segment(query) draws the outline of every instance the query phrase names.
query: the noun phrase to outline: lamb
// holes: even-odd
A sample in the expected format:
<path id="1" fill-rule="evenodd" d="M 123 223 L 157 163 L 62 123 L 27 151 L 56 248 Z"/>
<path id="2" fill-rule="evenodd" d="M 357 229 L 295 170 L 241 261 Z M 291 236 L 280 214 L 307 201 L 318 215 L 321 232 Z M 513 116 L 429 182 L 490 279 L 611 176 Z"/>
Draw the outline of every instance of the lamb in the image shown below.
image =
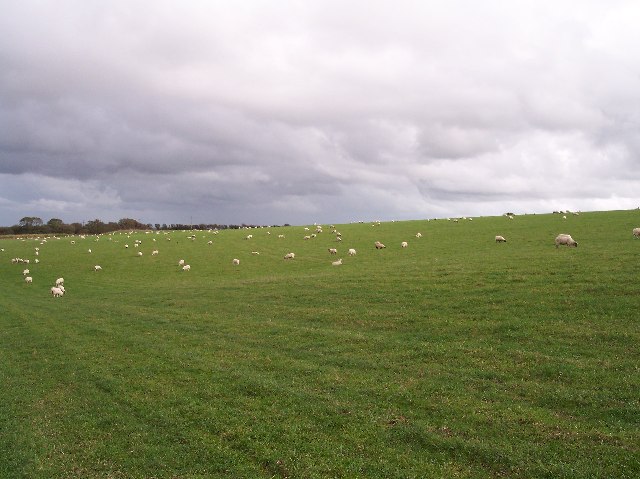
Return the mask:
<path id="1" fill-rule="evenodd" d="M 238 265 L 240 264 L 240 260 L 236 258 L 235 257 L 232 261 L 233 265 Z"/>
<path id="2" fill-rule="evenodd" d="M 190 265 L 186 264 L 188 265 L 184 265 L 182 268 L 183 271 L 190 271 Z"/>
<path id="3" fill-rule="evenodd" d="M 179 266 L 183 266 L 185 265 L 185 261 L 184 259 L 180 259 L 178 263 Z"/>
<path id="4" fill-rule="evenodd" d="M 381 249 L 386 248 L 386 246 L 380 242 L 378 241 L 377 241 L 373 244 L 375 244 L 376 249 Z"/>
<path id="5" fill-rule="evenodd" d="M 342 259 L 338 259 L 340 260 L 334 261 L 332 263 L 333 266 L 337 266 L 342 265 Z"/>
<path id="6" fill-rule="evenodd" d="M 334 255 L 337 254 L 337 249 L 335 248 L 329 248 L 328 250 L 330 254 Z"/>
<path id="7" fill-rule="evenodd" d="M 291 259 L 295 259 L 295 254 L 292 252 L 289 253 L 284 256 L 285 261 L 286 260 Z"/>
<path id="8" fill-rule="evenodd" d="M 502 236 L 498 235 L 496 236 L 495 237 L 495 241 L 496 243 L 507 242 L 507 240 Z"/>
<path id="9" fill-rule="evenodd" d="M 64 292 L 63 290 L 62 290 L 58 287 L 52 287 L 50 291 L 51 291 L 51 294 L 55 297 L 59 297 L 63 296 Z"/>
<path id="10" fill-rule="evenodd" d="M 577 248 L 578 244 L 569 234 L 560 234 L 556 237 L 555 241 L 555 245 L 557 249 L 560 245 L 565 245 L 568 247 L 572 246 Z"/>
<path id="11" fill-rule="evenodd" d="M 33 280 L 31 276 L 27 276 L 25 277 L 25 281 L 27 284 L 31 284 Z"/>
<path id="12" fill-rule="evenodd" d="M 634 237 L 636 238 L 640 238 L 640 227 L 638 228 L 634 228 L 632 232 Z"/>
<path id="13" fill-rule="evenodd" d="M 30 270 L 29 269 L 25 269 L 24 271 L 23 269 L 23 275 L 25 275 L 25 276 L 29 274 L 30 272 Z"/>
<path id="14" fill-rule="evenodd" d="M 353 256 L 356 255 L 356 250 L 352 248 L 351 247 L 348 251 L 349 256 Z"/>
<path id="15" fill-rule="evenodd" d="M 94 267 L 94 271 L 98 271 L 102 270 L 102 267 L 99 265 L 95 265 Z"/>
<path id="16" fill-rule="evenodd" d="M 408 247 L 408 243 L 405 241 L 404 240 L 401 244 L 402 249 L 403 248 L 407 248 Z"/>
<path id="17" fill-rule="evenodd" d="M 59 286 L 64 284 L 64 279 L 61 277 L 57 279 L 55 283 L 58 288 Z"/>

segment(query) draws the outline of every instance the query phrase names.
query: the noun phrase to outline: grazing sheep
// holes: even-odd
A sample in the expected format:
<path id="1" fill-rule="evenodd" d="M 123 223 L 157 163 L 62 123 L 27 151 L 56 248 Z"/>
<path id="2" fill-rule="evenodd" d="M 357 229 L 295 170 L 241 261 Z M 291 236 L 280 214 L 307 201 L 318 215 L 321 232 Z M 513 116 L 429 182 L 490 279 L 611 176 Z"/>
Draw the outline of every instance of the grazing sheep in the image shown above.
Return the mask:
<path id="1" fill-rule="evenodd" d="M 95 265 L 94 267 L 94 271 L 98 271 L 102 270 L 102 267 L 99 265 Z"/>
<path id="2" fill-rule="evenodd" d="M 247 235 L 245 239 L 246 239 L 248 240 L 253 238 L 253 236 L 254 235 L 251 234 Z"/>
<path id="3" fill-rule="evenodd" d="M 159 253 L 159 251 L 157 250 L 153 250 L 152 252 L 152 256 L 158 255 Z"/>
<path id="4" fill-rule="evenodd" d="M 64 279 L 61 277 L 57 279 L 55 283 L 57 285 L 55 286 L 59 286 L 63 284 L 64 284 Z"/>
<path id="5" fill-rule="evenodd" d="M 284 239 L 285 237 L 285 235 L 283 234 L 279 234 L 278 237 L 280 239 Z"/>
<path id="6" fill-rule="evenodd" d="M 415 235 L 417 239 L 418 238 L 421 238 L 422 236 L 423 235 L 419 232 Z"/>
<path id="7" fill-rule="evenodd" d="M 124 245 L 125 248 L 129 248 L 129 245 L 127 244 Z"/>
<path id="8" fill-rule="evenodd" d="M 495 241 L 496 243 L 507 242 L 507 240 L 502 236 L 498 235 L 496 236 L 495 237 Z"/>
<path id="9" fill-rule="evenodd" d="M 330 254 L 335 255 L 337 254 L 337 249 L 335 248 L 329 248 L 328 250 Z"/>
<path id="10" fill-rule="evenodd" d="M 636 238 L 640 238 L 640 228 L 634 228 L 632 232 L 634 237 Z"/>
<path id="11" fill-rule="evenodd" d="M 340 260 L 334 261 L 332 263 L 333 266 L 337 266 L 342 265 L 342 259 L 338 259 Z"/>
<path id="12" fill-rule="evenodd" d="M 560 234 L 556 237 L 555 241 L 555 245 L 557 249 L 560 245 L 565 245 L 569 247 L 572 246 L 577 248 L 578 244 L 569 234 Z"/>
<path id="13" fill-rule="evenodd" d="M 142 252 L 138 252 L 137 254 L 138 256 L 142 256 L 144 254 Z"/>
<path id="14" fill-rule="evenodd" d="M 285 261 L 286 260 L 291 259 L 295 259 L 295 254 L 292 252 L 289 253 L 284 256 Z"/>
<path id="15" fill-rule="evenodd" d="M 25 281 L 27 284 L 31 284 L 33 280 L 31 276 L 27 276 L 25 277 Z"/>
<path id="16" fill-rule="evenodd" d="M 407 248 L 408 247 L 408 243 L 405 241 L 404 240 L 401 244 L 402 249 L 403 248 Z"/>
<path id="17" fill-rule="evenodd" d="M 184 266 L 185 262 L 185 260 L 184 259 L 180 259 L 178 263 L 179 266 Z"/>
<path id="18" fill-rule="evenodd" d="M 373 244 L 375 244 L 376 249 L 381 249 L 386 248 L 386 246 L 380 242 L 378 241 L 377 241 Z"/>
<path id="19" fill-rule="evenodd" d="M 236 258 L 235 257 L 232 261 L 233 266 L 234 265 L 238 265 L 240 264 L 240 260 Z"/>
<path id="20" fill-rule="evenodd" d="M 88 249 L 88 253 L 90 253 L 91 255 L 92 251 L 91 249 L 90 249 Z"/>
<path id="21" fill-rule="evenodd" d="M 353 256 L 356 255 L 356 250 L 352 248 L 351 247 L 348 251 L 349 256 Z"/>
<path id="22" fill-rule="evenodd" d="M 63 296 L 64 292 L 63 290 L 58 287 L 52 287 L 50 291 L 51 291 L 51 294 L 55 297 L 59 297 Z"/>
<path id="23" fill-rule="evenodd" d="M 24 271 L 23 269 L 23 275 L 25 275 L 25 276 L 29 274 L 30 272 L 30 270 L 29 269 L 25 269 Z"/>
<path id="24" fill-rule="evenodd" d="M 190 271 L 190 265 L 186 264 L 188 265 L 184 265 L 182 268 L 183 271 Z"/>

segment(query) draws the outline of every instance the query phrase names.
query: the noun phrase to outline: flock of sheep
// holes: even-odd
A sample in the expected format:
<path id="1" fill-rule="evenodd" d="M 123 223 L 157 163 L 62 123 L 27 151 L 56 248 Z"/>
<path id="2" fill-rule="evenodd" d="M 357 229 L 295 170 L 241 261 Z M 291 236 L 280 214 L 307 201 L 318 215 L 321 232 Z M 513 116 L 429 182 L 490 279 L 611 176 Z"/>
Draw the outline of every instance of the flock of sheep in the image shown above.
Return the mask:
<path id="1" fill-rule="evenodd" d="M 563 233 L 558 235 L 555 239 L 555 245 L 557 249 L 560 246 L 577 247 L 578 243 L 568 234 Z M 65 294 L 64 284 L 64 280 L 61 276 L 49 290 L 53 297 L 61 297 Z M 33 279 L 29 269 L 23 269 L 24 280 L 26 284 L 33 284 Z M 186 264 L 184 259 L 179 259 L 178 265 L 183 271 L 188 272 L 191 268 L 190 264 Z M 323 231 L 321 226 L 316 226 L 316 232 L 313 234 L 303 236 L 304 241 L 311 239 Z M 29 264 L 31 260 L 19 258 L 12 258 L 11 262 L 15 264 L 21 263 L 25 264 Z M 292 251 L 283 256 L 283 260 L 293 260 L 297 256 Z M 506 243 L 507 239 L 501 235 L 495 235 L 495 243 Z M 335 235 L 336 241 L 342 241 L 342 235 L 331 225 L 332 231 Z M 632 229 L 633 238 L 640 238 L 640 227 Z M 387 247 L 379 241 L 375 241 L 374 246 L 378 251 Z M 330 255 L 337 255 L 338 252 L 337 248 L 332 247 L 327 249 Z M 331 262 L 332 266 L 341 266 L 343 262 L 342 258 Z M 348 248 L 348 256 L 355 256 L 357 253 L 354 248 Z M 232 261 L 233 266 L 240 266 L 240 260 L 235 257 Z M 408 242 L 404 241 L 400 243 L 400 248 L 408 248 Z M 101 265 L 94 265 L 94 272 L 102 271 Z M 136 239 L 133 247 L 138 248 L 142 241 Z M 152 256 L 158 255 L 159 251 L 155 248 L 152 252 Z M 250 234 L 245 237 L 246 241 L 252 239 L 253 235 Z M 34 252 L 37 257 L 40 249 L 36 247 Z M 414 237 L 421 238 L 422 234 L 418 232 Z M 196 235 L 186 237 L 194 241 Z M 252 255 L 259 255 L 259 251 L 252 251 Z M 45 244 L 48 238 L 44 238 L 40 244 Z M 35 258 L 34 263 L 39 263 L 39 259 Z M 142 257 L 142 252 L 138 252 L 137 255 Z M 125 244 L 124 248 L 129 248 L 129 244 Z M 277 238 L 285 238 L 282 234 Z M 70 242 L 75 245 L 75 239 Z M 207 243 L 212 245 L 212 240 Z M 91 248 L 87 252 L 92 253 Z M 213 231 L 214 235 L 219 232 Z M 304 231 L 309 231 L 306 227 Z M 3 253 L 5 249 L 0 249 Z M 267 232 L 268 236 L 272 233 Z M 84 239 L 83 234 L 80 238 Z M 166 239 L 170 241 L 171 237 Z"/>

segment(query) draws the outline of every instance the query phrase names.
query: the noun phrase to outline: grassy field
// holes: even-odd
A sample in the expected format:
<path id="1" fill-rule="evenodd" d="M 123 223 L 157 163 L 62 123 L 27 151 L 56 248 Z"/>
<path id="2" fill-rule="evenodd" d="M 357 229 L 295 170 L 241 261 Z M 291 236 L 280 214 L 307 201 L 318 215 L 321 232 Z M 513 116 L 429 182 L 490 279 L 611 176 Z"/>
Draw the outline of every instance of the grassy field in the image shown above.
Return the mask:
<path id="1" fill-rule="evenodd" d="M 442 220 L 336 225 L 344 240 L 337 243 L 329 227 L 309 241 L 302 226 L 213 232 L 189 232 L 117 234 L 83 238 L 0 240 L 0 383 L 0 478 L 635 478 L 640 476 L 640 285 L 638 278 L 640 243 L 630 232 L 640 224 L 640 210 L 584 213 L 578 216 L 536 215 L 476 218 L 457 222 Z M 557 233 L 571 233 L 579 248 L 554 248 Z M 54 299 L 48 290 L 61 275 L 65 280 L 66 295 Z M 345 264 L 333 267 L 329 247 L 336 247 Z M 24 283 L 22 270 L 28 266 L 34 284 Z M 32 260 L 29 265 L 10 263 L 15 256 Z M 180 270 L 179 258 L 191 265 L 189 273 Z M 376 239 L 388 245 L 381 251 L 372 247 Z M 508 243 L 495 244 L 497 234 L 507 237 Z M 296 252 L 295 260 L 283 261 L 287 252 Z M 348 257 L 347 248 L 356 248 L 357 256 Z"/>

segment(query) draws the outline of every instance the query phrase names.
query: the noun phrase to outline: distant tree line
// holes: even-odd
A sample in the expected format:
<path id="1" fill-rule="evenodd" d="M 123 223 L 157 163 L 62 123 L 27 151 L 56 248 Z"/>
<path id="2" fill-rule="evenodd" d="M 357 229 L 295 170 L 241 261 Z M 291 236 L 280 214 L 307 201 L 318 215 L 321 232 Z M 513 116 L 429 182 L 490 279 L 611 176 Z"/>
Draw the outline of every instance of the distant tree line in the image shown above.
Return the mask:
<path id="1" fill-rule="evenodd" d="M 65 235 L 80 234 L 99 234 L 124 230 L 187 230 L 234 229 L 259 227 L 259 225 L 250 225 L 246 224 L 236 225 L 204 224 L 158 224 L 145 224 L 130 218 L 123 218 L 116 222 L 104 222 L 98 219 L 85 222 L 64 223 L 61 219 L 52 218 L 45 223 L 38 217 L 24 217 L 15 225 L 6 227 L 0 226 L 0 235 L 45 234 L 61 234 Z"/>

